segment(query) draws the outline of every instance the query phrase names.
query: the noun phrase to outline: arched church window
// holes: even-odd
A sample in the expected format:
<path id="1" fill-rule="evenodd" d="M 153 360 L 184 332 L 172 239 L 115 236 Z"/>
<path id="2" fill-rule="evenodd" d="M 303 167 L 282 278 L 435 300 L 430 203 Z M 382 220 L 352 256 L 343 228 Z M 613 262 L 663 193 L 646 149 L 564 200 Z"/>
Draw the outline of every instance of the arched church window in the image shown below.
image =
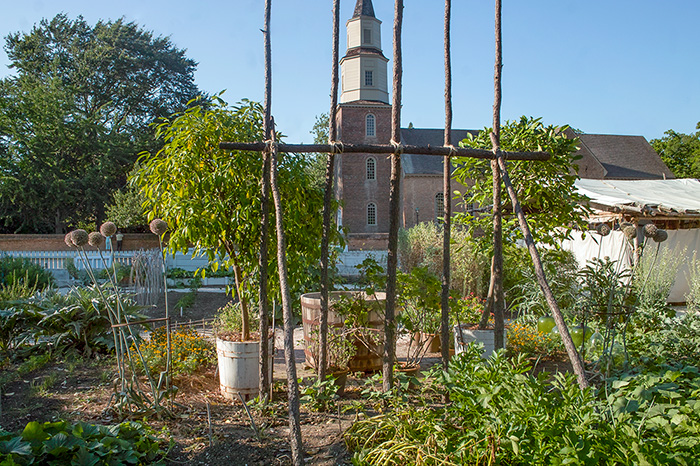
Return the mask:
<path id="1" fill-rule="evenodd" d="M 372 226 L 377 224 L 377 215 L 376 204 L 374 203 L 369 203 L 367 206 L 367 225 L 368 225 Z"/>
<path id="2" fill-rule="evenodd" d="M 369 180 L 375 180 L 376 178 L 376 162 L 374 158 L 370 157 L 366 160 L 366 179 Z"/>
<path id="3" fill-rule="evenodd" d="M 441 191 L 435 195 L 435 210 L 436 220 L 441 221 L 444 217 L 444 195 Z"/>
<path id="4" fill-rule="evenodd" d="M 372 137 L 376 136 L 376 119 L 374 115 L 369 113 L 366 117 L 366 136 L 370 136 Z"/>

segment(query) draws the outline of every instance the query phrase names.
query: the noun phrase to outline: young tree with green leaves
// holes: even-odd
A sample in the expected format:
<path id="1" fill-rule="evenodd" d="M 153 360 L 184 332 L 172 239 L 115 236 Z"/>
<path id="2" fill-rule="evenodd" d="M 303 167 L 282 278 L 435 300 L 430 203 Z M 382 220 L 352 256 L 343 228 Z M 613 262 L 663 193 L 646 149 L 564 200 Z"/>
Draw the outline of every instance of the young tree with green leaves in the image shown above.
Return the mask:
<path id="1" fill-rule="evenodd" d="M 152 33 L 122 19 L 89 25 L 81 16 L 72 21 L 63 13 L 50 20 L 43 20 L 28 33 L 17 32 L 7 35 L 5 47 L 15 74 L 0 80 L 0 230 L 11 232 L 60 232 L 67 227 L 82 222 L 101 221 L 111 193 L 123 187 L 138 153 L 145 150 L 156 151 L 159 147 L 151 123 L 185 109 L 188 102 L 200 93 L 193 81 L 197 63 L 185 56 L 185 51 L 175 47 L 167 37 L 154 37 Z"/>
<path id="2" fill-rule="evenodd" d="M 663 137 L 659 139 L 654 139 L 650 141 L 651 145 L 665 163 L 677 178 L 700 178 L 700 121 L 696 126 L 697 132 L 689 134 L 679 133 L 673 130 L 669 130 L 665 132 Z"/>
<path id="3" fill-rule="evenodd" d="M 551 154 L 551 160 L 544 162 L 520 161 L 507 161 L 508 171 L 519 200 L 528 219 L 535 241 L 556 247 L 561 239 L 567 237 L 573 228 L 585 229 L 587 225 L 585 219 L 586 207 L 580 204 L 586 199 L 575 191 L 574 183 L 577 178 L 573 165 L 577 158 L 574 154 L 577 148 L 578 139 L 568 139 L 563 132 L 567 127 L 545 126 L 540 119 L 523 117 L 518 121 L 507 121 L 501 128 L 500 138 L 502 151 L 545 151 Z M 484 208 L 492 204 L 493 185 L 489 160 L 455 158 L 453 178 L 463 185 L 469 187 L 465 193 L 459 193 L 462 202 Z M 456 220 L 468 227 L 471 233 L 484 232 L 477 238 L 484 238 L 480 242 L 485 249 L 489 248 L 492 226 L 491 218 L 487 215 L 462 213 L 456 215 Z M 503 233 L 505 242 L 513 243 L 522 237 L 508 194 L 503 190 L 501 197 L 503 213 Z M 460 143 L 463 147 L 491 149 L 490 128 L 485 128 L 476 136 L 471 136 Z"/>
<path id="4" fill-rule="evenodd" d="M 169 249 L 173 251 L 205 253 L 215 269 L 219 267 L 234 268 L 236 289 L 243 313 L 244 339 L 248 339 L 248 314 L 256 295 L 260 240 L 262 155 L 258 152 L 229 152 L 218 148 L 220 141 L 253 142 L 263 140 L 263 111 L 260 104 L 246 100 L 230 108 L 219 96 L 213 96 L 211 108 L 192 107 L 177 117 L 159 125 L 157 133 L 166 143 L 157 154 L 144 154 L 139 160 L 140 168 L 133 179 L 147 199 L 149 217 L 161 217 L 171 226 Z M 321 237 L 323 191 L 310 186 L 306 159 L 293 154 L 280 154 L 278 166 L 280 195 L 284 201 L 284 225 L 288 244 L 287 253 L 289 282 L 292 286 L 292 294 L 297 293 L 312 282 L 320 257 L 319 245 L 309 239 Z M 279 297 L 280 293 L 275 254 L 269 256 L 270 293 Z M 275 239 L 271 238 L 270 248 L 275 248 Z"/>

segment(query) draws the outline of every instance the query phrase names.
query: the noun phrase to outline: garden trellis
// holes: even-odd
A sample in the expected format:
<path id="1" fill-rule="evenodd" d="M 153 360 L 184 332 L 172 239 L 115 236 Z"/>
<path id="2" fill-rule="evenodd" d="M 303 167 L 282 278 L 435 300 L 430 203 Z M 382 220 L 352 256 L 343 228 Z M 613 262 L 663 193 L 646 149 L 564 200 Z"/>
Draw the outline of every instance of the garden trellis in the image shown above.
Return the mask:
<path id="1" fill-rule="evenodd" d="M 261 264 L 267 263 L 269 192 L 273 193 L 276 212 L 276 227 L 278 238 L 278 257 L 285 328 L 285 357 L 287 371 L 290 417 L 290 433 L 294 464 L 302 464 L 301 438 L 298 420 L 299 398 L 293 347 L 291 309 L 285 266 L 285 237 L 282 225 L 279 191 L 275 188 L 277 153 L 327 153 L 325 196 L 323 219 L 321 289 L 321 351 L 319 357 L 319 375 L 323 378 L 325 369 L 329 278 L 328 273 L 328 243 L 331 221 L 331 197 L 333 190 L 333 171 L 336 154 L 386 154 L 391 156 L 391 168 L 389 198 L 389 227 L 384 351 L 383 358 L 383 389 L 388 392 L 393 384 L 393 365 L 395 358 L 395 321 L 397 254 L 399 219 L 399 190 L 402 154 L 407 153 L 444 157 L 444 193 L 450 193 L 450 169 L 452 157 L 471 157 L 491 160 L 494 186 L 505 185 L 534 264 L 537 278 L 553 314 L 581 387 L 587 386 L 581 360 L 574 346 L 561 313 L 548 285 L 527 221 L 509 178 L 506 164 L 507 160 L 546 161 L 550 156 L 542 152 L 505 152 L 500 149 L 501 74 L 502 62 L 501 37 L 501 0 L 496 0 L 496 54 L 494 80 L 493 130 L 491 134 L 492 150 L 455 147 L 450 144 L 452 117 L 451 89 L 450 32 L 451 0 L 445 0 L 444 54 L 445 58 L 445 125 L 443 146 L 404 146 L 400 140 L 400 118 L 402 83 L 402 60 L 401 37 L 403 17 L 403 0 L 395 0 L 393 32 L 393 74 L 391 128 L 391 144 L 345 144 L 337 138 L 336 123 L 338 85 L 339 0 L 333 1 L 333 20 L 331 98 L 328 144 L 278 144 L 275 139 L 271 109 L 271 65 L 270 22 L 271 0 L 266 0 L 264 34 L 265 50 L 265 103 L 264 132 L 266 141 L 253 143 L 221 142 L 220 149 L 236 151 L 258 151 L 263 153 L 262 198 L 262 234 L 260 258 Z M 445 195 L 444 219 L 445 223 L 442 314 L 442 349 L 443 363 L 447 365 L 447 305 L 450 233 L 451 196 Z M 261 334 L 265 336 L 268 312 L 266 274 L 260 274 L 260 304 Z M 491 272 L 498 275 L 492 282 L 490 293 L 496 293 L 496 298 L 502 286 L 502 261 L 496 251 Z M 267 393 L 266 384 L 267 345 L 261 343 L 261 394 Z M 494 222 L 500 224 L 500 198 L 494 194 Z M 497 252 L 501 233 L 495 233 L 494 238 Z M 497 298 L 494 311 L 499 312 Z"/>

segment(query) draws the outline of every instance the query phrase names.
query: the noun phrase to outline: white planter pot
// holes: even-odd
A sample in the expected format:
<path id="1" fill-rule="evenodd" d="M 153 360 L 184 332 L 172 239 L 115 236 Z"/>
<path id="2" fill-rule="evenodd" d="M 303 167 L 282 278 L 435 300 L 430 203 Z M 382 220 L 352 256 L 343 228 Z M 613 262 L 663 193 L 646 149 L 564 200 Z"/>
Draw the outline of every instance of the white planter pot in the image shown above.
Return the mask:
<path id="1" fill-rule="evenodd" d="M 482 354 L 482 358 L 489 358 L 495 349 L 494 338 L 495 333 L 493 329 L 489 329 L 481 330 L 455 326 L 453 330 L 455 342 L 455 353 L 459 354 L 465 351 L 467 345 L 471 343 L 483 343 L 484 347 Z M 504 332 L 504 340 L 506 340 L 505 335 L 505 329 Z"/>
<path id="2" fill-rule="evenodd" d="M 246 400 L 253 398 L 258 394 L 259 380 L 259 342 L 255 341 L 241 342 L 228 341 L 217 338 L 216 342 L 221 394 L 229 400 L 239 400 L 239 394 Z M 270 340 L 269 365 L 271 378 L 274 353 L 274 341 Z"/>

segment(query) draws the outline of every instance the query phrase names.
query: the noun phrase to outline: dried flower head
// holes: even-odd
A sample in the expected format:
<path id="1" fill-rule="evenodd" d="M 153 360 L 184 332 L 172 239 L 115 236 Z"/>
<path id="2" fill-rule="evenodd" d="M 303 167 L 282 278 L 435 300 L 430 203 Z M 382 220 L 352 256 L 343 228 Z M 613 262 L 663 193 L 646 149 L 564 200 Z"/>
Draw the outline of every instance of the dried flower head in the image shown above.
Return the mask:
<path id="1" fill-rule="evenodd" d="M 653 224 L 646 224 L 643 229 L 644 236 L 648 238 L 653 238 L 659 229 Z"/>
<path id="2" fill-rule="evenodd" d="M 610 227 L 606 224 L 602 223 L 604 224 L 599 224 L 596 228 L 596 230 L 601 236 L 605 236 L 609 235 L 611 231 Z"/>
<path id="3" fill-rule="evenodd" d="M 102 234 L 99 232 L 91 232 L 88 236 L 88 243 L 92 246 L 99 248 L 103 243 L 104 238 Z"/>
<path id="4" fill-rule="evenodd" d="M 634 226 L 634 224 L 630 222 L 625 221 L 620 224 L 620 228 L 623 232 L 625 228 L 629 226 Z"/>
<path id="5" fill-rule="evenodd" d="M 637 235 L 637 230 L 634 226 L 630 225 L 627 226 L 623 228 L 623 232 L 628 239 L 634 239 Z"/>
<path id="6" fill-rule="evenodd" d="M 159 236 L 166 232 L 168 227 L 166 222 L 161 219 L 154 219 L 149 225 L 151 232 Z"/>
<path id="7" fill-rule="evenodd" d="M 85 230 L 77 229 L 71 232 L 71 239 L 75 246 L 80 247 L 85 246 L 88 242 L 88 234 Z"/>
<path id="8" fill-rule="evenodd" d="M 656 233 L 652 238 L 655 242 L 660 243 L 665 242 L 668 238 L 668 234 L 666 230 L 661 229 L 657 229 Z"/>
<path id="9" fill-rule="evenodd" d="M 64 241 L 67 246 L 71 248 L 75 246 L 72 240 L 71 233 L 72 232 L 70 232 L 66 234 L 64 238 Z"/>
<path id="10" fill-rule="evenodd" d="M 113 222 L 109 221 L 104 223 L 103 223 L 100 228 L 100 233 L 105 237 L 109 237 L 115 234 L 117 230 L 116 226 Z"/>

